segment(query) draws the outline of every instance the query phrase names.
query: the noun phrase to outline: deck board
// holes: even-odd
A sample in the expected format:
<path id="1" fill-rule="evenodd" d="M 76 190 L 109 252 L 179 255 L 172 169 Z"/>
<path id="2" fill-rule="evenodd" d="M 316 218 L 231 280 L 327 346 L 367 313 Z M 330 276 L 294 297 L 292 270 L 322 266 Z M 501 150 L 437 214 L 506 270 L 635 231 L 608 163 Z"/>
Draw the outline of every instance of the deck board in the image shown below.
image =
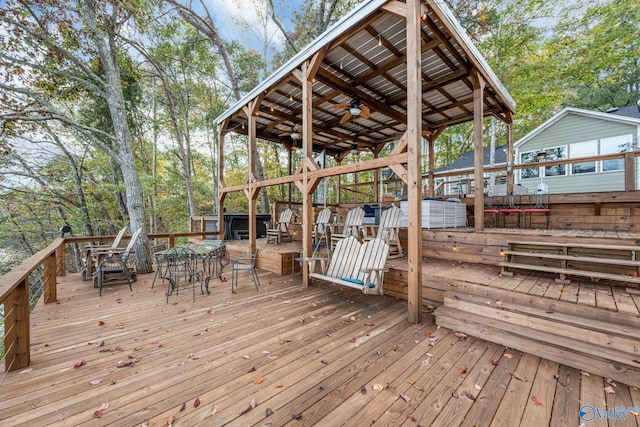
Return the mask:
<path id="1" fill-rule="evenodd" d="M 300 277 L 282 276 L 260 270 L 261 290 L 257 293 L 248 274 L 243 274 L 237 295 L 230 294 L 230 282 L 212 281 L 212 295 L 197 295 L 194 304 L 188 291 L 165 301 L 166 286 L 160 283 L 150 290 L 151 275 L 141 275 L 130 293 L 126 285 L 107 286 L 99 298 L 97 290 L 74 274 L 59 278 L 58 304 L 38 305 L 32 316 L 32 371 L 7 373 L 0 386 L 0 425 L 7 426 L 141 425 L 162 426 L 173 417 L 175 425 L 310 425 L 325 426 L 363 424 L 390 425 L 501 425 L 505 419 L 521 419 L 521 425 L 578 425 L 578 399 L 607 400 L 601 405 L 640 404 L 638 389 L 617 383 L 618 396 L 605 396 L 602 378 L 593 375 L 581 383 L 578 371 L 472 337 L 461 339 L 445 328 L 437 328 L 430 313 L 419 326 L 408 324 L 406 302 L 392 297 L 366 296 L 355 290 L 326 285 L 300 286 Z M 452 275 L 463 280 L 479 280 L 487 286 L 514 286 L 531 294 L 542 293 L 549 279 L 538 274 L 499 278 L 497 267 L 448 262 L 429 262 L 442 275 Z M 617 310 L 633 313 L 634 297 L 606 286 L 602 289 Z M 552 375 L 559 372 L 570 379 L 572 391 L 557 384 Z M 529 375 L 529 382 L 521 384 L 506 371 Z M 116 368 L 116 362 L 136 359 L 135 367 Z M 100 419 L 94 418 L 94 412 L 105 402 L 110 403 Z M 258 407 L 243 414 L 255 397 Z M 532 394 L 544 403 L 540 406 L 531 402 Z M 77 369 L 72 366 L 82 359 L 85 364 Z M 97 378 L 103 381 L 96 386 L 88 383 Z M 293 420 L 294 413 L 301 413 L 302 419 Z M 267 419 L 266 408 L 274 412 Z M 201 405 L 193 407 L 197 397 Z"/>

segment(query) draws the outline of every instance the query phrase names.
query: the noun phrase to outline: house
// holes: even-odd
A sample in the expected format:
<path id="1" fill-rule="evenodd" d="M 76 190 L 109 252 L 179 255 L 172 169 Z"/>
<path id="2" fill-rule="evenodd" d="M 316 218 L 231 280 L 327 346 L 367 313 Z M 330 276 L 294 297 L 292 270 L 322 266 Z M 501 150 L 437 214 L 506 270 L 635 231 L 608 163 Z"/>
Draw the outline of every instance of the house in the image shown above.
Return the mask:
<path id="1" fill-rule="evenodd" d="M 640 116 L 639 107 L 634 105 L 605 112 L 593 111 L 567 107 L 515 143 L 515 163 L 520 165 L 531 163 L 533 167 L 516 170 L 515 182 L 527 187 L 532 194 L 541 183 L 551 193 L 595 192 L 604 191 L 625 191 L 625 174 L 623 158 L 587 161 L 570 164 L 551 164 L 544 166 L 544 162 L 567 159 L 600 156 L 637 150 L 640 133 Z M 636 182 L 638 182 L 638 158 L 635 157 Z"/>
<path id="2" fill-rule="evenodd" d="M 461 154 L 456 160 L 449 164 L 435 170 L 435 174 L 446 173 L 450 176 L 442 178 L 436 178 L 436 194 L 440 195 L 465 194 L 472 193 L 471 182 L 473 178 L 473 172 L 474 164 L 474 151 L 472 150 Z M 494 166 L 501 166 L 506 167 L 506 145 L 495 147 L 495 153 Z M 484 147 L 484 168 L 490 167 L 490 159 L 491 147 Z M 504 184 L 500 178 L 505 172 L 498 172 L 496 177 L 499 184 Z M 449 174 L 460 170 L 460 175 L 452 176 Z M 490 176 L 486 172 L 485 177 Z"/>

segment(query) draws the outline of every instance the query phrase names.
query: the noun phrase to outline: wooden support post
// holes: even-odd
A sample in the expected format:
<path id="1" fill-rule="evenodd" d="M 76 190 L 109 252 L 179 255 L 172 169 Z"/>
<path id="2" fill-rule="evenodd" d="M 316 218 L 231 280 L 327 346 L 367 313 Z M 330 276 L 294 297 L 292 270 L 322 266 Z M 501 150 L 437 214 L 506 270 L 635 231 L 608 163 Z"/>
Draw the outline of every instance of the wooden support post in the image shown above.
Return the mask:
<path id="1" fill-rule="evenodd" d="M 256 121 L 255 112 L 258 107 L 258 100 L 253 100 L 245 110 L 248 118 L 248 146 L 249 160 L 248 186 L 249 234 L 249 253 L 256 253 L 256 224 L 257 202 L 257 198 L 259 191 L 254 187 L 255 183 L 255 164 L 257 156 L 256 133 Z"/>
<path id="2" fill-rule="evenodd" d="M 625 177 L 625 191 L 635 191 L 636 187 L 635 176 L 635 157 L 634 152 L 627 152 L 624 157 Z"/>
<path id="3" fill-rule="evenodd" d="M 417 0 L 406 0 L 407 77 L 407 150 L 408 160 L 407 164 L 408 184 L 408 294 L 408 320 L 412 323 L 420 323 L 422 319 L 422 233 L 421 172 L 422 101 L 421 84 L 421 2 Z"/>
<path id="4" fill-rule="evenodd" d="M 484 158 L 483 135 L 483 124 L 484 116 L 483 112 L 484 102 L 483 103 L 485 82 L 482 76 L 477 71 L 473 71 L 472 78 L 474 89 L 473 95 L 474 95 L 473 105 L 474 113 L 474 180 L 475 184 L 474 199 L 474 209 L 475 231 L 484 231 Z"/>
<path id="5" fill-rule="evenodd" d="M 428 187 L 428 197 L 435 198 L 435 178 L 434 174 L 435 170 L 435 140 L 437 136 L 434 138 L 433 132 L 428 138 L 428 160 L 429 164 Z"/>
<path id="6" fill-rule="evenodd" d="M 55 251 L 47 257 L 44 262 L 43 287 L 43 298 L 45 304 L 57 302 L 57 274 L 56 276 L 57 260 L 56 251 Z M 64 244 L 60 246 L 64 247 Z"/>
<path id="7" fill-rule="evenodd" d="M 302 74 L 304 78 L 302 82 L 302 134 L 303 144 L 302 151 L 303 165 L 302 169 L 303 173 L 303 210 L 302 221 L 303 243 L 302 249 L 304 258 L 312 257 L 312 234 L 313 214 L 312 199 L 313 189 L 308 176 L 310 169 L 308 162 L 305 160 L 313 157 L 312 146 L 312 121 L 313 95 L 312 80 L 315 74 L 314 70 L 313 61 L 307 61 L 302 64 Z M 308 263 L 303 263 L 303 272 L 302 277 L 304 286 L 309 286 L 310 282 L 309 277 L 309 268 Z"/>
<path id="8" fill-rule="evenodd" d="M 169 248 L 174 248 L 175 246 L 175 236 L 172 234 L 170 234 L 169 237 Z"/>
<path id="9" fill-rule="evenodd" d="M 288 175 L 291 176 L 293 171 L 292 166 L 292 161 L 293 153 L 292 149 L 288 149 Z M 290 181 L 287 185 L 288 187 L 287 191 L 288 195 L 288 208 L 291 209 L 292 189 L 292 184 Z"/>
<path id="10" fill-rule="evenodd" d="M 513 194 L 514 180 L 514 173 L 513 169 L 514 161 L 514 127 L 512 115 L 509 111 L 506 115 L 507 119 L 507 151 L 506 155 L 507 165 L 507 194 Z"/>
<path id="11" fill-rule="evenodd" d="M 219 125 L 218 134 L 218 162 L 217 166 L 218 174 L 218 198 L 217 202 L 218 222 L 217 224 L 218 228 L 219 238 L 223 241 L 225 236 L 224 223 L 224 200 L 226 196 L 226 193 L 222 191 L 224 183 L 224 142 L 226 135 L 226 127 L 227 121 L 225 121 Z"/>
<path id="12" fill-rule="evenodd" d="M 29 280 L 27 275 L 9 295 L 4 302 L 5 350 L 5 371 L 12 371 L 28 367 L 30 363 L 30 331 L 29 308 Z"/>

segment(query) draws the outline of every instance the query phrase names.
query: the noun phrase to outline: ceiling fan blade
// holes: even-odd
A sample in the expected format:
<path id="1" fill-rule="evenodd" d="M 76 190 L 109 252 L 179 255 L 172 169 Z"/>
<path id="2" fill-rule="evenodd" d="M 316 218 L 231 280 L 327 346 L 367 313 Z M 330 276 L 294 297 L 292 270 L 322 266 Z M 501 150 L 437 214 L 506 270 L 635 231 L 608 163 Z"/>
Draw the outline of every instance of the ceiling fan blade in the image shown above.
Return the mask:
<path id="1" fill-rule="evenodd" d="M 342 110 L 350 107 L 350 104 L 347 104 L 343 103 L 341 104 L 334 104 L 331 106 L 335 109 L 337 109 Z"/>
<path id="2" fill-rule="evenodd" d="M 361 105 L 360 107 L 361 111 L 360 116 L 365 119 L 370 117 L 371 112 L 370 108 L 365 105 Z"/>
<path id="3" fill-rule="evenodd" d="M 339 123 L 342 124 L 348 121 L 352 116 L 352 115 L 348 110 L 342 117 L 342 118 Z"/>

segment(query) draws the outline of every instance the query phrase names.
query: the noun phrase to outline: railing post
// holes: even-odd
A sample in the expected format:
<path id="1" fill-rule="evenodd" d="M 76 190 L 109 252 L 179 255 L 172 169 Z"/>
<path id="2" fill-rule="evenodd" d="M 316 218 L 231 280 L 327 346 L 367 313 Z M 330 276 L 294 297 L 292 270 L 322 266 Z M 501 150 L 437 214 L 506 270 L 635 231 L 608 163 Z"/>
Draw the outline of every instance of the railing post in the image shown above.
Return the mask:
<path id="1" fill-rule="evenodd" d="M 173 234 L 170 234 L 169 237 L 169 248 L 171 248 L 175 247 L 175 238 Z"/>
<path id="2" fill-rule="evenodd" d="M 29 293 L 29 280 L 28 275 L 22 279 L 4 302 L 5 308 L 5 371 L 11 371 L 28 367 L 30 363 Z"/>
<path id="3" fill-rule="evenodd" d="M 57 261 L 56 250 L 50 255 L 45 259 L 44 266 L 44 276 L 43 278 L 44 286 L 43 292 L 44 304 L 57 302 L 57 274 L 56 276 Z"/>
<path id="4" fill-rule="evenodd" d="M 636 191 L 635 172 L 635 152 L 626 152 L 624 157 L 625 179 L 625 191 Z"/>

